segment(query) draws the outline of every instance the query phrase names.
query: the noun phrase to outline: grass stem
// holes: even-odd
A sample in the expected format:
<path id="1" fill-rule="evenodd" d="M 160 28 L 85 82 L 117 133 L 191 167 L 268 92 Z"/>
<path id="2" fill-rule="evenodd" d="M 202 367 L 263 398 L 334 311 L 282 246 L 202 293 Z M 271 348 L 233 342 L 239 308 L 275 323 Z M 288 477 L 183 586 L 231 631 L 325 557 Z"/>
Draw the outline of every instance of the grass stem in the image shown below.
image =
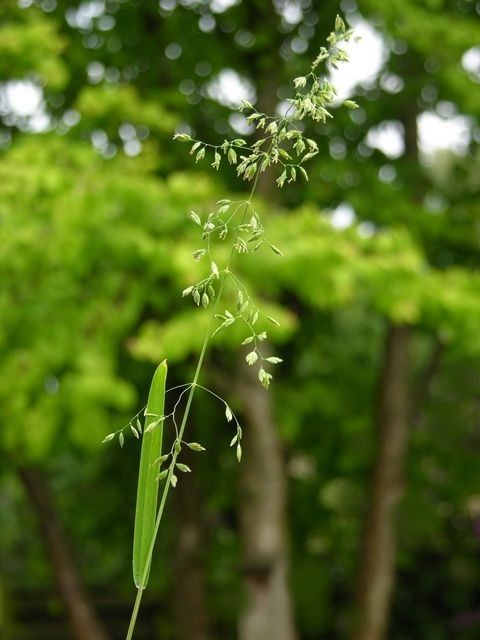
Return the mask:
<path id="1" fill-rule="evenodd" d="M 194 395 L 208 347 L 216 314 L 223 292 L 227 275 L 235 252 L 235 248 L 232 248 L 226 268 L 221 276 L 220 288 L 214 302 L 208 328 L 206 332 L 192 382 L 188 394 L 185 410 L 178 435 L 178 441 L 182 441 Z M 144 583 L 149 573 L 154 548 L 168 495 L 171 487 L 171 481 L 179 451 L 175 448 L 172 458 L 168 474 L 166 478 L 156 519 L 154 531 L 146 559 L 144 574 L 142 577 L 142 583 Z M 126 640 L 132 640 L 143 594 L 144 589 L 140 587 L 137 592 L 126 637 Z M 257 173 L 248 198 L 245 204 L 245 210 L 242 219 L 243 222 L 251 202 L 258 180 L 258 173 Z"/>

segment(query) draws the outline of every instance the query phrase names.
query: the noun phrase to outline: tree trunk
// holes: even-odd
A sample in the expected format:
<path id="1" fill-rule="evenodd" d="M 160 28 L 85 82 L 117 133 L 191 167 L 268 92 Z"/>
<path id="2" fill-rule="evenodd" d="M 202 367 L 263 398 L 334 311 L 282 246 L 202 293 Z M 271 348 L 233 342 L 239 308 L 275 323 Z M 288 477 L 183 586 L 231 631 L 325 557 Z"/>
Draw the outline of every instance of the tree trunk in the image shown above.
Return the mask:
<path id="1" fill-rule="evenodd" d="M 205 591 L 205 576 L 203 560 L 203 536 L 204 530 L 199 498 L 195 478 L 195 461 L 198 454 L 192 453 L 185 446 L 182 460 L 192 469 L 192 473 L 182 473 L 175 494 L 174 506 L 176 515 L 176 548 L 175 571 L 175 605 L 176 627 L 179 640 L 207 640 L 211 637 L 207 609 Z"/>
<path id="2" fill-rule="evenodd" d="M 38 517 L 47 552 L 50 558 L 58 591 L 67 611 L 73 635 L 76 640 L 108 640 L 108 636 L 97 616 L 83 586 L 77 569 L 64 531 L 55 509 L 49 489 L 47 479 L 43 472 L 38 469 L 28 466 L 18 467 L 18 474 Z"/>
<path id="3" fill-rule="evenodd" d="M 411 339 L 410 327 L 390 325 L 388 329 L 383 366 L 379 383 L 379 394 L 376 414 L 377 446 L 369 508 L 364 531 L 361 553 L 358 598 L 358 622 L 355 640 L 384 640 L 387 628 L 394 582 L 396 546 L 395 513 L 404 489 L 404 472 L 409 426 L 409 351 Z"/>
<path id="4" fill-rule="evenodd" d="M 0 577 L 0 640 L 11 640 L 12 638 L 11 622 L 10 609 L 10 604 L 7 590 L 4 582 Z"/>
<path id="5" fill-rule="evenodd" d="M 240 522 L 243 550 L 243 568 L 245 577 L 246 603 L 239 621 L 239 640 L 295 640 L 297 636 L 294 625 L 293 610 L 288 583 L 287 483 L 282 448 L 272 413 L 271 394 L 261 387 L 253 369 L 243 369 L 239 383 L 239 389 L 243 403 L 244 433 L 242 444 L 244 452 L 240 466 Z"/>
<path id="6" fill-rule="evenodd" d="M 254 369 L 246 367 L 242 360 L 238 376 L 238 389 L 241 395 L 244 420 L 243 456 L 240 466 L 240 500 L 239 511 L 243 553 L 243 568 L 245 579 L 246 602 L 239 620 L 239 640 L 296 640 L 297 636 L 294 623 L 293 606 L 288 581 L 288 554 L 287 482 L 282 446 L 273 417 L 271 394 L 261 387 Z M 277 54 L 283 35 L 275 34 L 272 41 L 264 41 L 263 49 L 252 54 L 251 67 L 257 80 L 257 110 L 273 116 L 278 101 L 277 90 L 279 82 Z M 279 200 L 275 183 L 276 168 L 270 167 L 258 176 L 256 195 L 271 205 Z M 254 31 L 263 16 L 271 20 L 271 6 L 257 3 L 251 10 L 249 16 Z"/>

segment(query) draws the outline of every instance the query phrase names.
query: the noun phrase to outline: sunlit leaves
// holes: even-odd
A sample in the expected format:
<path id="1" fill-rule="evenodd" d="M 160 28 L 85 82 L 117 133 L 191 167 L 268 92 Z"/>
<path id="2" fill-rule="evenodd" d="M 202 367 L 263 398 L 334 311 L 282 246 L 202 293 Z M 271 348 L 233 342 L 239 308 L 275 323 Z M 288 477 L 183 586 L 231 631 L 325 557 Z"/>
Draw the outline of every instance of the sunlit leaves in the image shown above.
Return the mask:
<path id="1" fill-rule="evenodd" d="M 56 22 L 48 18 L 39 8 L 31 7 L 27 12 L 19 9 L 16 19 L 9 19 L 2 15 L 2 22 L 0 28 L 0 74 L 3 79 L 7 78 L 20 80 L 35 77 L 39 78 L 39 84 L 45 85 L 50 89 L 58 90 L 64 87 L 68 78 L 68 72 L 62 55 L 67 43 L 59 31 Z"/>

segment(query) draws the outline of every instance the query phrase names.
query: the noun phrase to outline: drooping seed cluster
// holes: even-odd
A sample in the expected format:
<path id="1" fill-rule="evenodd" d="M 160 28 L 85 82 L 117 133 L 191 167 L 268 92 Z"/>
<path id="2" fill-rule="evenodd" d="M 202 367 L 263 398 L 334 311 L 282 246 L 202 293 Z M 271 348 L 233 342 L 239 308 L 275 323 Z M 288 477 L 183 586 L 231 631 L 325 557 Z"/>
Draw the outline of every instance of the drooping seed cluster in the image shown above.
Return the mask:
<path id="1" fill-rule="evenodd" d="M 204 221 L 196 211 L 189 214 L 192 221 L 200 227 L 203 246 L 193 252 L 194 260 L 208 259 L 210 263 L 210 275 L 183 290 L 183 296 L 191 295 L 195 304 L 206 308 L 216 297 L 218 281 L 222 278 L 231 282 L 236 290 L 236 307 L 215 315 L 219 322 L 211 337 L 236 322 L 242 322 L 250 333 L 241 344 L 252 344 L 253 348 L 246 356 L 246 363 L 251 366 L 258 364 L 258 377 L 262 385 L 268 389 L 272 376 L 264 367 L 282 362 L 280 358 L 263 356 L 258 344 L 268 337 L 265 331 L 257 332 L 255 325 L 262 314 L 275 324 L 275 319 L 265 315 L 253 300 L 244 284 L 231 268 L 231 257 L 223 268 L 219 269 L 213 255 L 214 240 L 225 241 L 231 239 L 231 255 L 253 253 L 266 244 L 280 257 L 283 253 L 268 240 L 259 214 L 252 203 L 252 197 L 259 174 L 271 167 L 280 167 L 280 173 L 276 180 L 278 188 L 295 181 L 299 175 L 308 180 L 305 163 L 319 153 L 317 141 L 305 136 L 298 124 L 301 120 L 308 118 L 316 122 L 326 122 L 332 115 L 329 109 L 336 99 L 336 91 L 326 75 L 320 75 L 316 69 L 322 62 L 336 68 L 339 64 L 348 60 L 348 55 L 340 45 L 353 37 L 353 31 L 346 28 L 342 19 L 337 15 L 334 30 L 327 39 L 329 48 L 322 47 L 308 74 L 294 79 L 293 84 L 295 92 L 285 115 L 271 116 L 256 110 L 250 102 L 244 100 L 239 110 L 247 114 L 246 119 L 256 132 L 256 141 L 250 145 L 242 137 L 224 141 L 216 146 L 196 139 L 186 133 L 177 133 L 174 139 L 191 144 L 190 153 L 195 155 L 196 162 L 209 158 L 214 169 L 218 170 L 223 160 L 236 167 L 237 176 L 245 181 L 254 181 L 249 199 L 237 201 L 222 199 L 217 203 L 218 209 L 210 212 Z M 349 109 L 358 107 L 354 101 L 347 100 L 342 103 Z"/>

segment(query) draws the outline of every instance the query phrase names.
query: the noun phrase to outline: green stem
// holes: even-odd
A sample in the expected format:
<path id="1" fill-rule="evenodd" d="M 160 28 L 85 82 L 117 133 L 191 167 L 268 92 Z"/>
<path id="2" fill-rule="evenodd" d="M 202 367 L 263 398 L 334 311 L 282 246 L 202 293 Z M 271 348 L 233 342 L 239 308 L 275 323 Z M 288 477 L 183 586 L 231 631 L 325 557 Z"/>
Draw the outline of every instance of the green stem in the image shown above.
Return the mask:
<path id="1" fill-rule="evenodd" d="M 193 380 L 188 394 L 187 401 L 180 428 L 178 435 L 178 442 L 181 443 L 185 429 L 194 395 L 209 343 L 216 312 L 223 292 L 225 283 L 235 251 L 233 247 L 226 266 L 222 276 L 219 290 L 214 303 L 207 331 L 205 335 L 200 355 L 197 364 Z M 164 487 L 155 523 L 154 533 L 151 541 L 146 560 L 144 572 L 142 578 L 142 585 L 146 582 L 150 567 L 154 548 L 168 495 L 171 485 L 171 479 L 174 471 L 177 458 L 180 451 L 175 447 L 168 474 L 166 478 Z M 127 633 L 126 640 L 132 640 L 144 589 L 139 586 L 136 596 Z M 245 210 L 242 219 L 242 224 L 250 205 L 258 180 L 258 172 L 257 172 L 249 197 L 245 204 Z M 239 232 L 236 233 L 238 238 Z"/>
<path id="2" fill-rule="evenodd" d="M 206 353 L 209 341 L 216 310 L 223 291 L 225 280 L 224 274 L 212 313 L 210 320 L 208 329 L 206 333 L 197 365 L 193 381 L 189 391 L 186 406 L 178 436 L 178 441 L 181 442 L 192 403 L 195 390 Z M 170 466 L 169 473 L 166 479 L 159 507 L 155 524 L 154 532 L 146 560 L 145 569 L 142 578 L 142 585 L 146 581 L 151 563 L 154 548 L 170 487 L 172 477 L 179 451 L 178 452 L 175 448 Z M 144 588 L 138 588 L 127 634 L 126 640 L 132 639 Z"/>
<path id="3" fill-rule="evenodd" d="M 176 444 L 180 445 L 188 418 L 193 398 L 210 339 L 215 313 L 222 295 L 227 276 L 231 273 L 229 269 L 235 251 L 234 244 L 226 268 L 222 274 L 219 291 L 213 306 L 213 309 L 208 328 L 203 343 L 192 384 L 189 390 L 187 402 L 180 429 L 177 436 Z M 180 450 L 180 446 L 175 446 L 172 460 L 166 480 L 156 518 L 154 532 L 147 556 L 141 584 L 145 584 L 151 563 L 154 548 L 169 491 L 176 462 Z M 352 31 L 345 32 L 343 24 L 340 19 L 340 24 L 331 35 L 335 39 L 329 39 L 330 46 L 326 57 L 330 57 L 332 51 L 341 40 L 349 40 Z M 127 634 L 126 640 L 132 639 L 144 588 L 140 587 L 137 593 Z M 246 202 L 241 224 L 243 223 L 259 178 L 259 171 L 257 170 L 249 197 Z M 286 118 L 297 101 L 305 97 L 297 91 L 286 113 L 280 120 L 292 124 L 292 119 Z M 312 65 L 312 71 L 307 75 L 312 77 L 313 83 L 309 93 L 313 92 L 318 80 L 314 70 L 320 61 L 320 56 Z M 322 106 L 329 105 L 329 99 L 322 99 Z M 269 156 L 273 145 L 273 135 L 268 153 Z M 237 230 L 235 244 L 241 231 Z M 201 143 L 205 146 L 213 146 Z M 214 146 L 215 150 L 220 147 Z M 252 151 L 251 147 L 246 149 Z"/>

